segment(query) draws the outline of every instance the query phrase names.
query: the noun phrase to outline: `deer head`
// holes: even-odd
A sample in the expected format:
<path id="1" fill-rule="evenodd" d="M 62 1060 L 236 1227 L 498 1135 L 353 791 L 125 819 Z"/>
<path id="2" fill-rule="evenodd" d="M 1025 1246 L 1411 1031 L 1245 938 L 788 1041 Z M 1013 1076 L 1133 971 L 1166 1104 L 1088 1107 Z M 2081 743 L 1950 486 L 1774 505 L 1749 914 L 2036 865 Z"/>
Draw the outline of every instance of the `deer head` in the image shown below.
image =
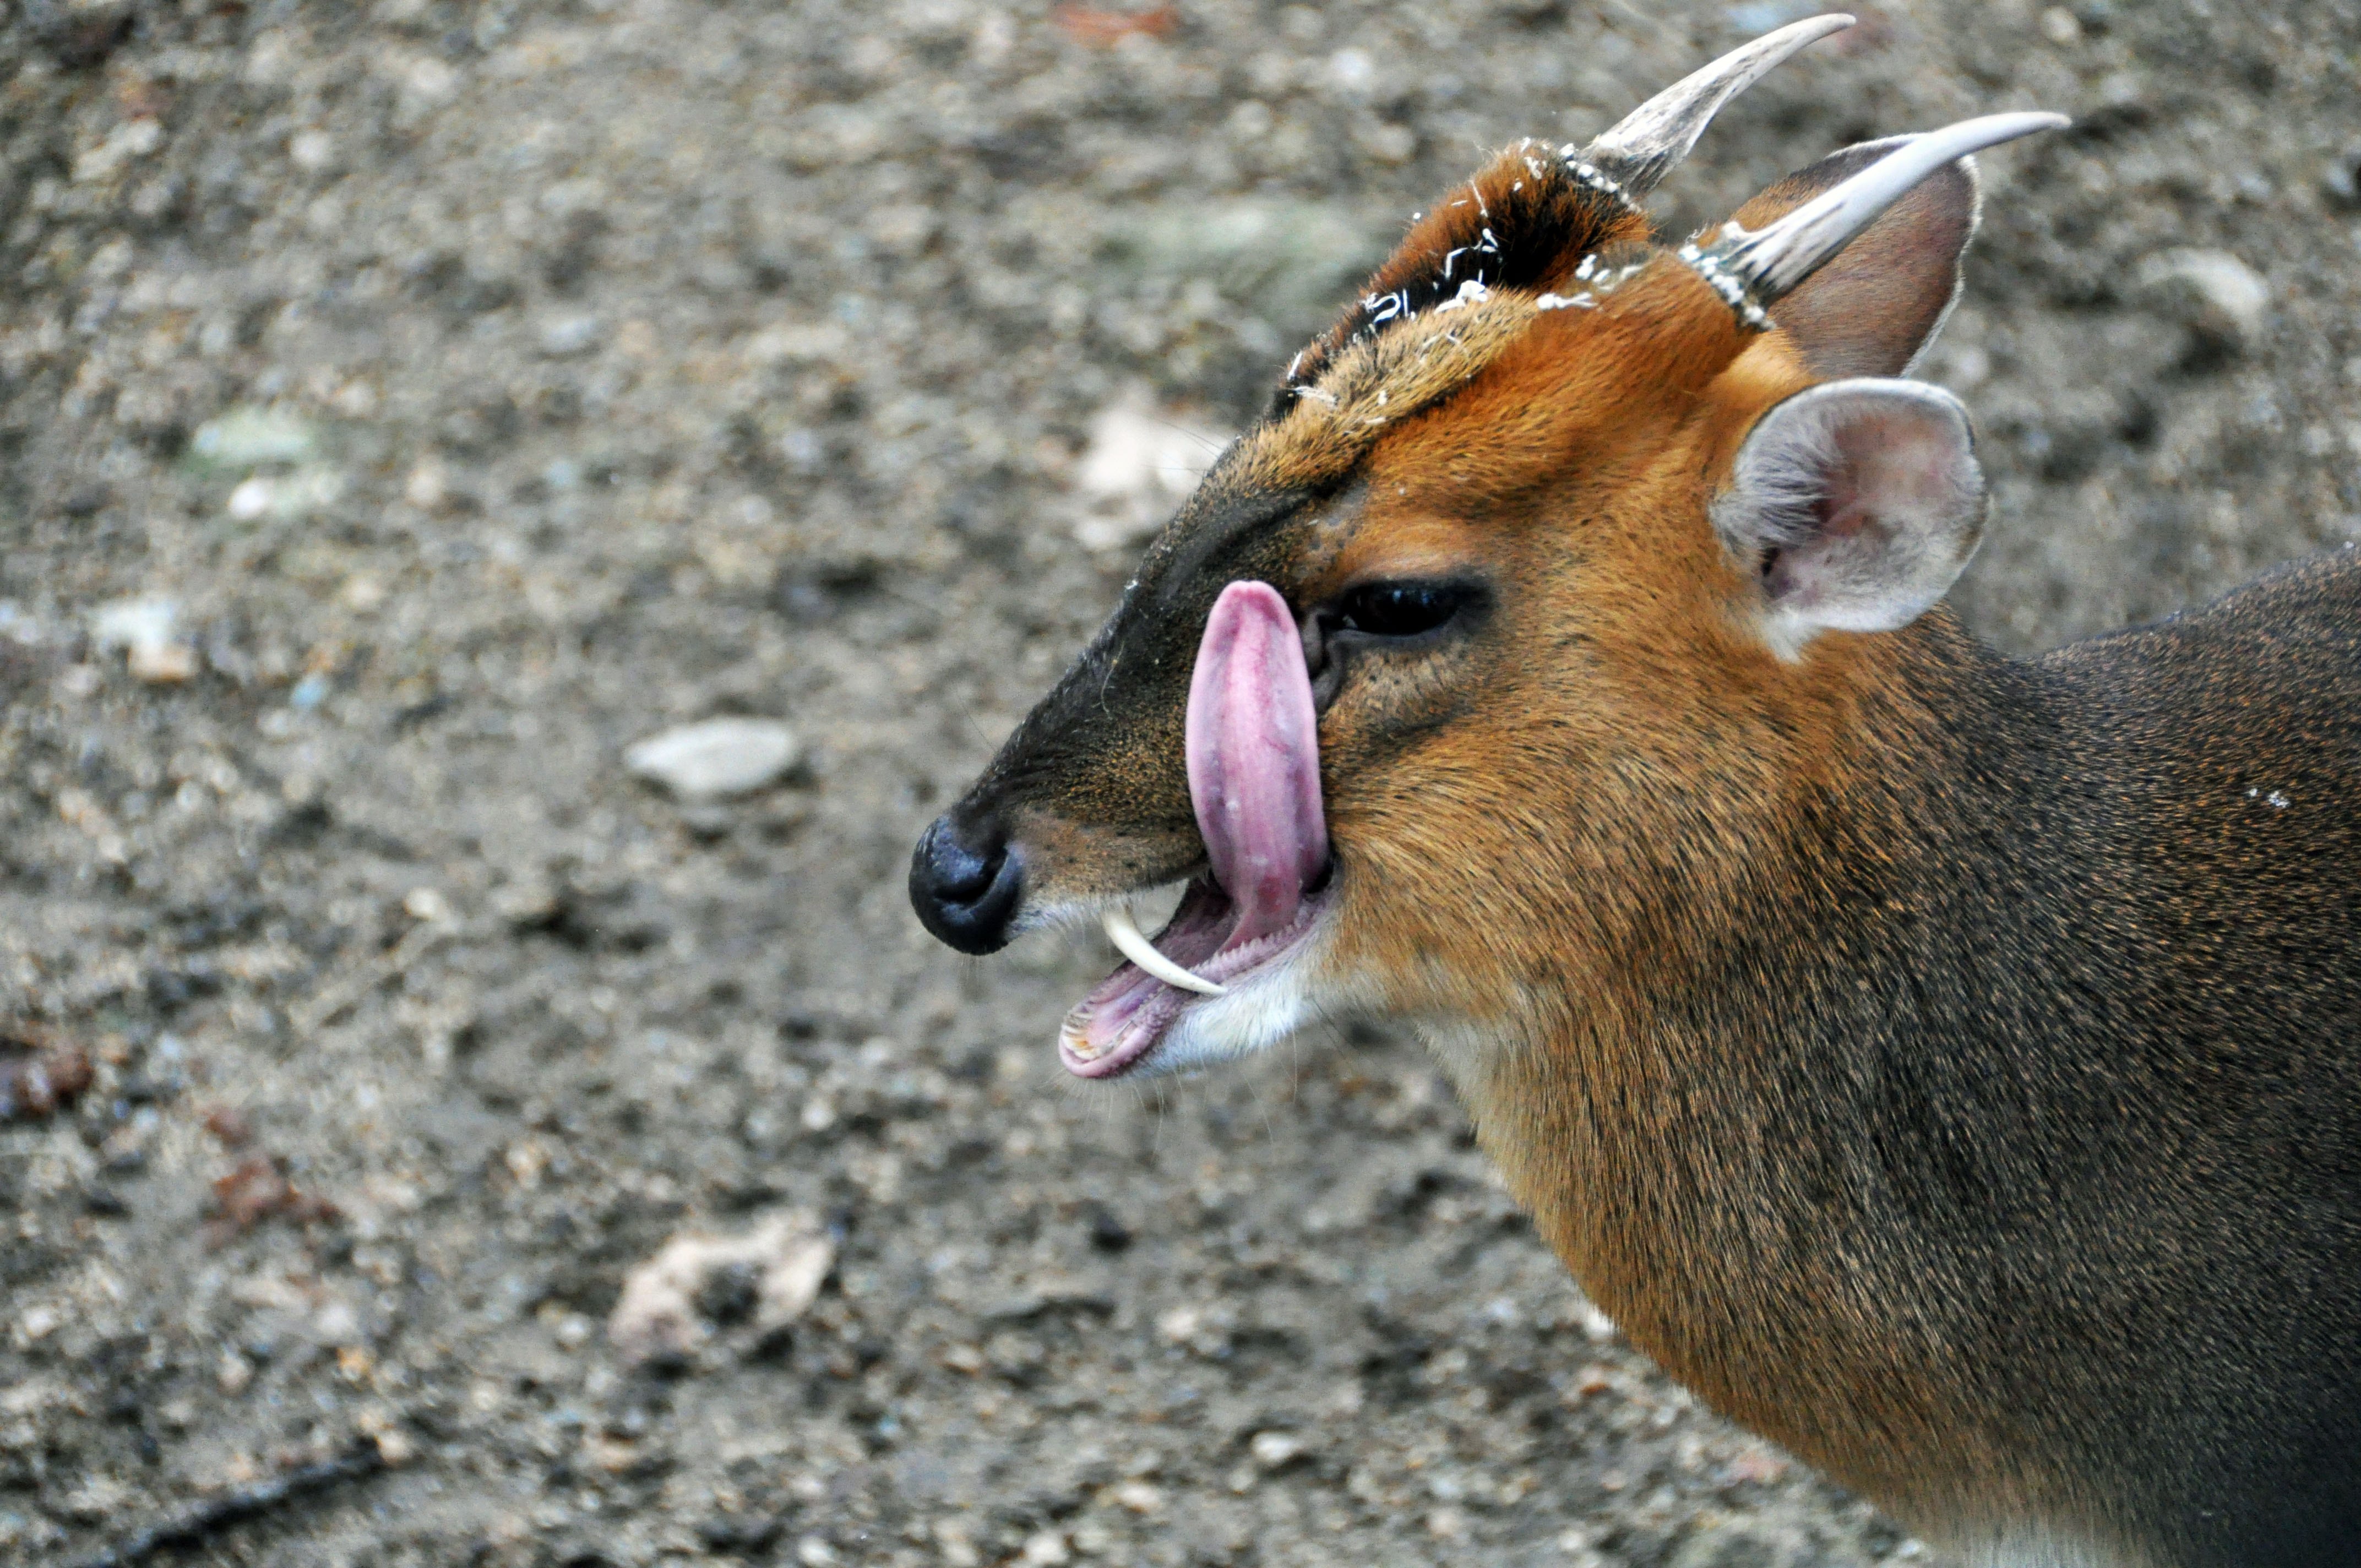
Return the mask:
<path id="1" fill-rule="evenodd" d="M 1173 1070 L 1263 1048 L 1316 1015 L 1378 1012 L 1497 1037 L 1534 1037 L 1679 955 L 1664 936 L 1739 877 L 1859 689 L 1880 679 L 1881 645 L 1937 602 L 1977 543 L 1984 501 L 1966 414 L 1946 392 L 1899 378 L 1949 311 L 1977 211 L 1971 152 L 2063 121 L 2010 114 L 1843 150 L 1784 181 L 1686 245 L 1653 244 L 1641 203 L 1727 98 L 1795 49 L 1850 23 L 1834 16 L 1784 27 L 1673 87 L 1585 148 L 1515 144 L 1420 219 L 1342 321 L 1293 361 L 1265 418 L 1226 452 L 1148 554 L 1104 630 L 916 851 L 912 898 L 928 929 L 962 951 L 990 952 L 1024 929 L 1097 915 L 1130 959 L 1069 1014 L 1060 1047 L 1070 1070 L 1092 1078 Z M 1180 881 L 1187 887 L 1172 922 L 1150 943 L 1126 914 L 1136 894 Z"/>

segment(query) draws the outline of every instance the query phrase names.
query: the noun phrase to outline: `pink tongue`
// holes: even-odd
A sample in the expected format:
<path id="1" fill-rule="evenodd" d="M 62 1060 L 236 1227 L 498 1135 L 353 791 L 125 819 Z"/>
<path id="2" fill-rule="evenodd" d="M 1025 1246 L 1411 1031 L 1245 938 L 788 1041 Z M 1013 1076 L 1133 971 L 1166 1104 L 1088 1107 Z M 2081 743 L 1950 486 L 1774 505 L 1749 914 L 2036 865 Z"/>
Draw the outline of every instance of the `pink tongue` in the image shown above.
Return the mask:
<path id="1" fill-rule="evenodd" d="M 1193 671 L 1186 720 L 1186 760 L 1192 803 L 1215 879 L 1239 908 L 1238 924 L 1222 946 L 1232 949 L 1284 927 L 1294 918 L 1305 890 L 1325 865 L 1327 850 L 1319 777 L 1316 713 L 1299 630 L 1282 597 L 1266 583 L 1241 581 L 1226 587 L 1211 613 Z"/>

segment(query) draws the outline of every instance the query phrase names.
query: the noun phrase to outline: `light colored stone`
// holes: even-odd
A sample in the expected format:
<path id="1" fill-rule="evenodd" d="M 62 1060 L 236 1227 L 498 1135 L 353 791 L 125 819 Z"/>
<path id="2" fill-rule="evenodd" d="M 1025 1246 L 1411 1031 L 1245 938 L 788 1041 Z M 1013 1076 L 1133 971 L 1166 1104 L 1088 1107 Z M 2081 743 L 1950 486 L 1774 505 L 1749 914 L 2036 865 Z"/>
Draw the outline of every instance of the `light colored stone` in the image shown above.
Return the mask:
<path id="1" fill-rule="evenodd" d="M 633 743 L 624 753 L 625 765 L 634 775 L 658 784 L 684 801 L 707 801 L 743 795 L 775 783 L 794 766 L 801 751 L 793 730 L 776 721 L 743 718 L 719 718 L 672 729 Z"/>
<path id="2" fill-rule="evenodd" d="M 1307 1439 L 1298 1433 L 1278 1431 L 1267 1431 L 1254 1435 L 1249 1443 L 1249 1451 L 1257 1464 L 1266 1470 L 1279 1470 L 1305 1456 L 1312 1447 Z"/>
<path id="3" fill-rule="evenodd" d="M 2242 259 L 2223 250 L 2175 249 L 2155 254 L 2143 262 L 2136 277 L 2140 291 L 2158 309 L 2187 326 L 2209 345 L 2219 349 L 2242 352 L 2255 345 L 2266 324 L 2271 294 L 2267 281 Z"/>
<path id="4" fill-rule="evenodd" d="M 609 1338 L 627 1364 L 689 1353 L 709 1332 L 697 1312 L 696 1297 L 708 1278 L 724 1269 L 745 1265 L 758 1271 L 755 1318 L 757 1331 L 767 1333 L 793 1323 L 810 1307 L 835 1260 L 834 1245 L 814 1215 L 801 1211 L 774 1212 L 740 1237 L 679 1234 L 628 1275 L 608 1325 Z"/>
<path id="5" fill-rule="evenodd" d="M 1024 1546 L 1020 1561 L 1036 1568 L 1056 1568 L 1071 1561 L 1071 1552 L 1064 1534 L 1056 1530 L 1042 1530 L 1028 1538 Z"/>
<path id="6" fill-rule="evenodd" d="M 244 471 L 269 465 L 298 465 L 311 460 L 319 450 L 314 428 L 299 417 L 280 410 L 250 406 L 235 408 L 201 426 L 191 438 L 189 453 L 200 466 L 222 472 Z"/>
<path id="7" fill-rule="evenodd" d="M 1231 438 L 1185 410 L 1156 408 L 1137 392 L 1107 407 L 1091 423 L 1087 445 L 1074 470 L 1075 483 L 1090 509 L 1073 529 L 1078 541 L 1092 549 L 1131 548 L 1154 532 L 1192 490 Z"/>
<path id="8" fill-rule="evenodd" d="M 197 673 L 196 651 L 177 636 L 178 609 L 171 599 L 150 597 L 115 600 L 97 608 L 91 615 L 92 639 L 102 652 L 124 651 L 128 671 L 138 680 L 153 684 L 176 684 L 189 680 Z"/>
<path id="9" fill-rule="evenodd" d="M 601 322 L 593 315 L 574 315 L 555 320 L 545 324 L 541 334 L 541 347 L 544 354 L 552 357 L 568 357 L 591 352 L 599 345 L 604 335 Z"/>

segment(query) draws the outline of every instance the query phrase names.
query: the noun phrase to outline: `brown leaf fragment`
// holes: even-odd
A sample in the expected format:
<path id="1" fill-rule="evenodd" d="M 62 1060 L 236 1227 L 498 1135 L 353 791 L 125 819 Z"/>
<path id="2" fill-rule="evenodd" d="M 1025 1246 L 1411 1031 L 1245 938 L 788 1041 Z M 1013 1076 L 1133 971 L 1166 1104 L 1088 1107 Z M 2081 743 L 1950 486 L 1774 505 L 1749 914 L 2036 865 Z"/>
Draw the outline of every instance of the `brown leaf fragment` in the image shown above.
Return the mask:
<path id="1" fill-rule="evenodd" d="M 1146 10 L 1131 12 L 1104 9 L 1073 4 L 1060 5 L 1052 13 L 1053 20 L 1069 37 L 1086 46 L 1111 49 L 1126 38 L 1137 35 L 1156 38 L 1169 37 L 1177 27 L 1180 18 L 1179 6 L 1168 2 Z"/>
<path id="2" fill-rule="evenodd" d="M 340 1211 L 329 1201 L 300 1191 L 289 1180 L 275 1157 L 258 1154 L 247 1157 L 233 1170 L 213 1182 L 215 1242 L 247 1229 L 266 1218 L 282 1217 L 300 1223 L 337 1218 Z"/>
<path id="3" fill-rule="evenodd" d="M 203 1118 L 203 1125 L 226 1148 L 238 1148 L 251 1141 L 253 1135 L 251 1124 L 241 1111 L 227 1105 L 217 1104 L 208 1108 Z"/>
<path id="4" fill-rule="evenodd" d="M 0 1122 L 46 1117 L 71 1104 L 93 1081 L 93 1067 L 84 1048 L 36 1024 L 17 1023 L 0 1026 Z"/>

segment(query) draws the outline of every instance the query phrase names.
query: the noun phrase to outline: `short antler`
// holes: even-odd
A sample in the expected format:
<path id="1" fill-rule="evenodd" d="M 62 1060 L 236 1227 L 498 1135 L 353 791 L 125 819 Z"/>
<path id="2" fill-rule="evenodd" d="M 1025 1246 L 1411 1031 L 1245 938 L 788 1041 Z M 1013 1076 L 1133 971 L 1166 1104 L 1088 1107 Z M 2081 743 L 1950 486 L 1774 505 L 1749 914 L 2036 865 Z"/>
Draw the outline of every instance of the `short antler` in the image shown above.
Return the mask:
<path id="1" fill-rule="evenodd" d="M 2015 113 L 1980 117 L 1920 135 L 1862 171 L 1758 231 L 1749 233 L 1733 223 L 1725 225 L 1720 238 L 1710 247 L 1683 246 L 1680 254 L 1749 325 L 1761 330 L 1771 324 L 1765 310 L 1828 261 L 1905 193 L 1938 169 L 1983 148 L 2070 123 L 2067 116 L 2052 113 Z"/>
<path id="2" fill-rule="evenodd" d="M 1850 15 L 1827 14 L 1784 26 L 1722 57 L 1653 97 L 1573 157 L 1578 169 L 1585 164 L 1617 193 L 1636 205 L 1682 160 L 1724 104 L 1775 66 L 1810 44 L 1854 24 Z"/>

